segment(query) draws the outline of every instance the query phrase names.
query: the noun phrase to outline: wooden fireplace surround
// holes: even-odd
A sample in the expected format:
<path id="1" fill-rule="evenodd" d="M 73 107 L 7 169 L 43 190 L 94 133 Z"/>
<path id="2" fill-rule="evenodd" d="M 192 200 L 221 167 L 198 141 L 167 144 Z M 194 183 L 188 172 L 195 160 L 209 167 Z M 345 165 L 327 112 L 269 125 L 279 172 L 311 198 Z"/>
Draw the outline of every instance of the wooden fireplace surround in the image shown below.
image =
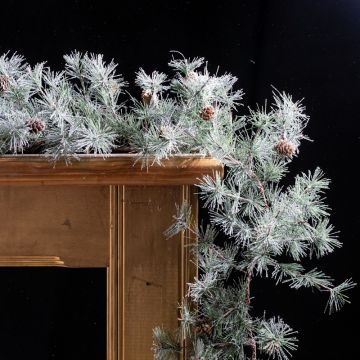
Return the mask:
<path id="1" fill-rule="evenodd" d="M 176 327 L 178 319 L 177 306 L 186 290 L 186 284 L 196 276 L 196 267 L 190 258 L 188 243 L 191 234 L 184 234 L 168 240 L 164 238 L 163 232 L 172 222 L 176 203 L 180 204 L 184 200 L 189 201 L 197 214 L 197 201 L 194 186 L 204 174 L 212 175 L 216 171 L 223 173 L 223 167 L 213 159 L 194 156 L 180 156 L 164 161 L 162 167 L 155 164 L 147 169 L 141 167 L 141 162 L 133 163 L 138 156 L 129 154 L 115 154 L 107 157 L 80 155 L 80 161 L 74 161 L 70 166 L 59 161 L 55 167 L 42 155 L 0 156 L 0 215 L 2 222 L 0 229 L 0 267 L 15 266 L 107 267 L 107 360 L 149 360 L 153 358 L 151 350 L 152 338 L 151 330 L 156 324 L 171 328 Z M 186 359 L 185 352 L 180 358 Z"/>

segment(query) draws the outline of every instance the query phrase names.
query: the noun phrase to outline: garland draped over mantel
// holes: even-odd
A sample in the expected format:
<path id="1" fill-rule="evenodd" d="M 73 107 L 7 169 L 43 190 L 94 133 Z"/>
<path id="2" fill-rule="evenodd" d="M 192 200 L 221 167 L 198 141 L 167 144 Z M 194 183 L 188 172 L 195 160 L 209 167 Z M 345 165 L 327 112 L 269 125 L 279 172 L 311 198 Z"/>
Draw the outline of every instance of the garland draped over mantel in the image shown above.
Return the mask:
<path id="1" fill-rule="evenodd" d="M 236 359 L 256 359 L 261 356 L 282 360 L 288 359 L 297 346 L 296 332 L 279 317 L 254 317 L 251 313 L 251 286 L 257 277 L 266 276 L 272 278 L 276 284 L 284 283 L 295 289 L 306 287 L 328 292 L 329 298 L 326 308 L 330 313 L 338 310 L 349 300 L 345 292 L 355 286 L 351 279 L 335 286 L 331 278 L 318 269 L 305 269 L 301 261 L 307 257 L 323 257 L 342 245 L 329 221 L 329 209 L 322 196 L 330 183 L 319 168 L 296 176 L 293 185 L 285 187 L 280 184 L 288 171 L 288 164 L 298 153 L 301 140 L 308 138 L 302 133 L 308 121 L 301 102 L 292 100 L 291 96 L 274 90 L 273 104 L 268 107 L 259 107 L 243 115 L 238 112 L 243 95 L 243 91 L 234 89 L 236 78 L 230 74 L 211 75 L 203 58 L 188 60 L 178 53 L 168 64 L 174 72 L 173 77 L 155 71 L 148 75 L 142 68 L 137 72 L 135 82 L 140 88 L 139 96 L 133 97 L 126 93 L 126 81 L 117 74 L 115 62 L 106 63 L 101 55 L 73 53 L 65 57 L 65 71 L 54 72 L 43 63 L 31 67 L 17 54 L 0 56 L 0 154 L 42 153 L 55 162 L 62 159 L 69 163 L 83 153 L 107 155 L 118 152 L 136 153 L 146 167 L 178 154 L 195 154 L 214 157 L 225 166 L 227 177 L 223 178 L 218 174 L 203 177 L 199 186 L 200 195 L 210 212 L 210 223 L 207 227 L 194 228 L 190 206 L 186 203 L 179 205 L 175 223 L 165 233 L 169 237 L 186 230 L 195 241 L 192 248 L 198 258 L 200 274 L 188 288 L 188 292 L 180 307 L 181 318 L 179 331 L 173 333 L 159 327 L 154 329 L 154 355 L 157 360 L 177 359 L 180 353 L 186 353 L 187 358 L 195 360 Z M 220 231 L 227 237 L 225 242 L 217 241 Z"/>

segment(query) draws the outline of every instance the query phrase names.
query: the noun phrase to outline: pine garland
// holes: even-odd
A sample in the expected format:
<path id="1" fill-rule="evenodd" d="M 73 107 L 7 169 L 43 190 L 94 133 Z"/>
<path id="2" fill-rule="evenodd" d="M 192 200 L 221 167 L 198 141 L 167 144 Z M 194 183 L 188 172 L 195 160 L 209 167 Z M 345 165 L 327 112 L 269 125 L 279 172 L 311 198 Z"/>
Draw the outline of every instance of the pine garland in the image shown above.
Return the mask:
<path id="1" fill-rule="evenodd" d="M 354 282 L 350 279 L 334 286 L 332 279 L 318 269 L 306 270 L 301 263 L 307 257 L 323 257 L 342 245 L 329 221 L 329 209 L 324 201 L 323 194 L 330 184 L 319 168 L 296 176 L 293 185 L 286 187 L 280 185 L 288 170 L 288 165 L 299 150 L 300 142 L 308 138 L 302 133 L 308 122 L 303 105 L 286 94 L 274 91 L 273 105 L 268 108 L 258 108 L 245 115 L 237 114 L 244 92 L 233 89 L 237 79 L 230 74 L 210 75 L 203 59 L 172 58 L 169 65 L 174 72 L 173 78 L 155 71 L 149 75 L 142 68 L 137 72 L 135 82 L 141 89 L 138 96 L 126 98 L 124 79 L 116 73 L 116 63 L 106 63 L 101 55 L 73 53 L 64 57 L 65 69 L 61 72 L 53 72 L 43 63 L 30 67 L 21 56 L 6 54 L 0 57 L 0 154 L 30 152 L 34 150 L 47 156 L 53 161 L 61 159 L 70 162 L 81 153 L 106 155 L 118 151 L 136 152 L 147 166 L 177 154 L 197 154 L 216 158 L 226 166 L 226 176 L 223 180 L 219 174 L 204 177 L 199 185 L 200 195 L 211 214 L 210 225 L 204 228 L 194 227 L 190 206 L 185 203 L 179 206 L 175 222 L 165 233 L 169 237 L 185 230 L 197 239 L 192 248 L 199 261 L 200 276 L 189 285 L 188 292 L 181 305 L 181 326 L 178 332 L 173 334 L 159 327 L 154 330 L 154 355 L 157 360 L 176 359 L 183 349 L 184 338 L 188 347 L 189 358 L 194 360 L 237 359 L 257 359 L 261 354 L 272 359 L 287 360 L 297 346 L 296 333 L 280 318 L 252 317 L 251 312 L 251 286 L 256 277 L 269 276 L 277 283 L 284 283 L 295 289 L 312 288 L 328 292 L 329 298 L 326 308 L 330 313 L 338 310 L 349 300 L 345 292 L 354 287 Z M 226 235 L 227 241 L 220 246 L 217 240 L 220 232 Z"/>

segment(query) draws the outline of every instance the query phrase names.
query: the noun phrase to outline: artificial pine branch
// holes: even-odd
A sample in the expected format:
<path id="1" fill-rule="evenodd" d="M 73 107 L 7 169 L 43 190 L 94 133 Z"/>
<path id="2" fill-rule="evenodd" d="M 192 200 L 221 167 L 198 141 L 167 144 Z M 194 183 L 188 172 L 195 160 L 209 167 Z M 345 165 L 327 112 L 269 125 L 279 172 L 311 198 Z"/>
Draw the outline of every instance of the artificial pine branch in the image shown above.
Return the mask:
<path id="1" fill-rule="evenodd" d="M 68 162 L 80 153 L 105 155 L 125 149 L 137 154 L 146 166 L 178 154 L 197 154 L 217 158 L 226 168 L 226 176 L 223 180 L 219 174 L 204 177 L 199 186 L 199 193 L 210 213 L 210 226 L 195 228 L 190 207 L 185 203 L 178 207 L 174 223 L 165 233 L 169 237 L 185 230 L 198 240 L 192 248 L 198 258 L 200 274 L 189 286 L 187 296 L 182 302 L 180 331 L 174 335 L 161 328 L 154 329 L 154 355 L 157 360 L 176 359 L 186 343 L 191 360 L 255 360 L 261 355 L 272 359 L 287 360 L 296 348 L 295 332 L 280 318 L 257 318 L 252 316 L 251 285 L 258 277 L 269 274 L 275 283 L 284 283 L 294 289 L 311 288 L 330 293 L 326 309 L 331 313 L 340 309 L 349 299 L 346 292 L 355 286 L 351 278 L 336 286 L 330 277 L 318 269 L 306 270 L 301 263 L 304 258 L 323 257 L 342 245 L 329 221 L 329 209 L 324 200 L 324 191 L 328 190 L 329 182 L 318 168 L 313 172 L 297 175 L 293 185 L 284 188 L 281 182 L 288 173 L 288 164 L 298 154 L 301 140 L 309 140 L 303 132 L 309 120 L 301 101 L 294 101 L 290 95 L 274 90 L 272 105 L 250 110 L 248 114 L 239 114 L 243 91 L 235 88 L 236 78 L 230 74 L 210 75 L 204 58 L 186 59 L 181 54 L 168 63 L 174 74 L 170 76 L 155 71 L 148 75 L 142 68 L 136 73 L 135 84 L 141 88 L 141 96 L 130 97 L 126 103 L 124 88 L 127 84 L 116 72 L 116 63 L 106 63 L 102 55 L 74 52 L 64 57 L 66 67 L 60 72 L 53 72 L 44 62 L 30 67 L 21 56 L 6 54 L 0 57 L 0 152 L 17 154 L 35 149 L 55 160 L 64 159 Z M 217 239 L 220 231 L 228 239 L 221 246 Z"/>

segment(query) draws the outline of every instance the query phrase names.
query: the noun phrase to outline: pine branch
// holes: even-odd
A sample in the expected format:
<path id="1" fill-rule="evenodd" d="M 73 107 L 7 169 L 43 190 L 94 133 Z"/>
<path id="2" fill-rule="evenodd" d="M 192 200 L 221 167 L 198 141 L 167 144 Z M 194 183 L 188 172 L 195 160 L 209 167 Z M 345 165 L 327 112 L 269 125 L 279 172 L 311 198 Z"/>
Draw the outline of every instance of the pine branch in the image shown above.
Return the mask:
<path id="1" fill-rule="evenodd" d="M 288 360 L 291 356 L 291 352 L 297 350 L 297 340 L 295 336 L 296 332 L 292 330 L 292 328 L 285 324 L 282 319 L 271 318 L 270 320 L 262 320 L 258 332 L 256 340 L 259 345 L 260 351 L 266 354 L 269 358 L 283 360 Z"/>
<path id="2" fill-rule="evenodd" d="M 331 314 L 340 310 L 346 303 L 350 303 L 349 297 L 344 293 L 347 291 L 354 288 L 357 284 L 352 281 L 351 279 L 347 279 L 342 283 L 337 286 L 334 287 L 329 289 L 329 298 L 325 311 L 328 310 L 329 314 Z"/>
<path id="3" fill-rule="evenodd" d="M 153 340 L 154 338 L 153 346 L 154 356 L 156 360 L 177 360 L 181 351 L 181 347 L 179 343 L 179 339 L 177 335 L 172 334 L 159 327 L 155 327 L 153 331 Z"/>
<path id="4" fill-rule="evenodd" d="M 189 286 L 187 295 L 181 306 L 182 337 L 187 337 L 188 353 L 195 359 L 218 360 L 255 358 L 262 353 L 273 359 L 287 360 L 296 348 L 294 333 L 281 319 L 258 319 L 251 316 L 251 286 L 258 276 L 270 275 L 276 283 L 286 283 L 292 288 L 313 288 L 330 293 L 327 310 L 331 313 L 340 309 L 349 299 L 346 292 L 355 286 L 351 279 L 335 287 L 331 278 L 315 268 L 307 272 L 300 263 L 306 258 L 323 257 L 341 246 L 337 233 L 329 222 L 330 209 L 325 202 L 324 194 L 330 183 L 318 167 L 314 171 L 297 175 L 293 185 L 281 186 L 291 161 L 298 156 L 301 142 L 310 139 L 303 133 L 309 120 L 302 101 L 294 101 L 290 95 L 273 89 L 273 105 L 258 106 L 246 112 L 240 109 L 243 93 L 236 85 L 237 78 L 230 74 L 211 74 L 203 58 L 186 59 L 182 54 L 176 53 L 168 65 L 174 72 L 171 76 L 155 71 L 148 74 L 142 69 L 137 72 L 135 82 L 143 91 L 139 97 L 127 94 L 129 102 L 122 102 L 127 83 L 118 72 L 114 61 L 106 62 L 101 54 L 81 53 L 76 51 L 64 56 L 65 66 L 64 71 L 54 72 L 43 62 L 30 67 L 19 54 L 0 56 L 0 154 L 29 152 L 35 148 L 55 162 L 62 159 L 68 162 L 78 158 L 79 153 L 106 155 L 114 151 L 127 150 L 137 154 L 144 168 L 178 154 L 194 154 L 216 158 L 225 166 L 225 179 L 218 174 L 200 179 L 199 194 L 210 214 L 210 226 L 197 229 L 188 203 L 177 206 L 174 222 L 164 234 L 168 237 L 181 233 L 192 238 L 191 250 L 197 255 L 200 274 Z M 181 351 L 184 340 L 157 327 L 154 331 L 154 351 L 157 359 L 176 359 Z M 226 239 L 225 244 L 219 241 L 220 232 Z M 233 275 L 239 279 L 232 283 Z"/>

